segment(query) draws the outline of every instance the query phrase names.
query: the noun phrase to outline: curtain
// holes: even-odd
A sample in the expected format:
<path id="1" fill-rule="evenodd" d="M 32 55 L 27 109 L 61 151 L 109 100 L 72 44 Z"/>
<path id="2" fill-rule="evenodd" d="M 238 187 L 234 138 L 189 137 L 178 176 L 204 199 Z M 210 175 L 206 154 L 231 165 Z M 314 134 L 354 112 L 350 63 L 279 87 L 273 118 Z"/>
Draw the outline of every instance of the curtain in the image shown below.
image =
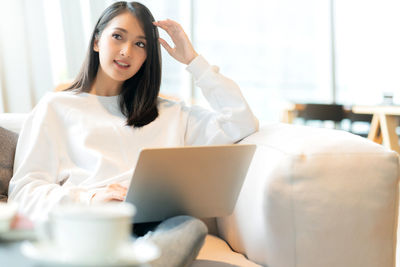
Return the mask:
<path id="1" fill-rule="evenodd" d="M 12 1 L 0 1 L 0 79 L 1 93 L 0 111 L 5 112 L 29 112 L 46 92 L 51 91 L 60 83 L 68 81 L 74 77 L 78 72 L 86 50 L 88 32 L 84 32 L 82 25 L 94 22 L 92 18 L 96 16 L 112 1 L 95 1 L 63 0 L 58 1 L 50 0 L 14 0 Z M 90 13 L 82 14 L 83 7 L 92 12 Z"/>
<path id="2" fill-rule="evenodd" d="M 2 112 L 29 112 L 34 104 L 44 91 L 51 87 L 51 75 L 50 58 L 47 52 L 48 48 L 46 41 L 45 25 L 42 2 L 36 1 L 28 1 L 17 0 L 13 1 L 0 1 L 0 52 L 1 108 Z"/>

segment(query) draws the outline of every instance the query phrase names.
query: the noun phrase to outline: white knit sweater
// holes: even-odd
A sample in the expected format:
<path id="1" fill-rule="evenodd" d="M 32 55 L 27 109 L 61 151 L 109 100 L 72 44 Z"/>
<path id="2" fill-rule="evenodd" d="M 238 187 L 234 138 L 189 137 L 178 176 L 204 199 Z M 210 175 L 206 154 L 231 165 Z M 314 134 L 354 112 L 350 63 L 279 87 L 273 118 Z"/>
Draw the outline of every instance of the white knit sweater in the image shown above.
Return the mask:
<path id="1" fill-rule="evenodd" d="M 258 122 L 249 108 L 238 87 L 234 82 L 219 74 L 217 67 L 209 65 L 205 59 L 199 55 L 187 68 L 193 75 L 197 84 L 210 104 L 213 110 L 207 110 L 200 107 L 188 107 L 183 104 L 159 98 L 159 115 L 156 120 L 141 128 L 126 127 L 126 119 L 119 110 L 118 96 L 104 97 L 86 93 L 60 92 L 52 92 L 45 95 L 29 115 L 20 133 L 15 156 L 14 174 L 9 187 L 9 199 L 19 203 L 21 213 L 33 220 L 46 219 L 49 212 L 58 203 L 74 202 L 89 203 L 92 196 L 99 189 L 112 183 L 129 184 L 140 150 L 146 147 L 156 147 L 219 144 L 233 143 L 258 130 Z"/>

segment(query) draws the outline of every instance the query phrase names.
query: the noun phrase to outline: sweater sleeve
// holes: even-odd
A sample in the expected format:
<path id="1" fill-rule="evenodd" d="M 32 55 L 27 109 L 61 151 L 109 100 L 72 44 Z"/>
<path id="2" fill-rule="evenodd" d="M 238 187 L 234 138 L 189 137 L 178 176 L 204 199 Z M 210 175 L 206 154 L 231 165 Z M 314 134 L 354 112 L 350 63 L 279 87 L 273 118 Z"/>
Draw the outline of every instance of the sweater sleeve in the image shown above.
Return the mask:
<path id="1" fill-rule="evenodd" d="M 202 145 L 225 144 L 234 143 L 257 131 L 259 126 L 257 118 L 253 114 L 236 83 L 220 74 L 218 67 L 210 65 L 202 56 L 198 56 L 188 65 L 187 69 L 194 76 L 195 84 L 201 88 L 203 94 L 213 110 L 209 110 L 196 106 L 189 108 L 185 137 L 185 145 Z"/>
<path id="2" fill-rule="evenodd" d="M 60 133 L 56 131 L 61 129 L 58 125 L 57 118 L 44 97 L 43 101 L 39 102 L 24 123 L 18 139 L 14 162 L 14 173 L 9 186 L 9 200 L 18 203 L 19 208 L 19 212 L 23 214 L 32 220 L 45 220 L 53 207 L 60 203 L 75 202 L 79 202 L 88 203 L 92 194 L 86 190 L 75 187 L 68 187 L 62 186 L 63 181 L 59 181 L 58 172 L 60 157 L 59 144 Z"/>

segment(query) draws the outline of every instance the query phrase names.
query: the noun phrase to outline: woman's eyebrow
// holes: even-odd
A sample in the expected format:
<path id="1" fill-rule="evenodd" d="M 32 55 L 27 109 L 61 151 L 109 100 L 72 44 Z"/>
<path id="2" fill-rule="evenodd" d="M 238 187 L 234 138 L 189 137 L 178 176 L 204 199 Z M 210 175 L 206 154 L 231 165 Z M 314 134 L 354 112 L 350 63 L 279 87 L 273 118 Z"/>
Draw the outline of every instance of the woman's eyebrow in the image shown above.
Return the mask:
<path id="1" fill-rule="evenodd" d="M 115 30 L 123 31 L 121 32 L 128 33 L 126 32 L 128 31 L 123 28 L 117 27 L 112 28 Z"/>
<path id="2" fill-rule="evenodd" d="M 125 33 L 129 33 L 128 32 L 126 29 L 118 27 L 115 27 L 112 29 L 121 31 Z M 142 35 L 138 35 L 140 36 L 136 36 L 137 38 L 142 39 L 146 39 L 146 37 Z"/>

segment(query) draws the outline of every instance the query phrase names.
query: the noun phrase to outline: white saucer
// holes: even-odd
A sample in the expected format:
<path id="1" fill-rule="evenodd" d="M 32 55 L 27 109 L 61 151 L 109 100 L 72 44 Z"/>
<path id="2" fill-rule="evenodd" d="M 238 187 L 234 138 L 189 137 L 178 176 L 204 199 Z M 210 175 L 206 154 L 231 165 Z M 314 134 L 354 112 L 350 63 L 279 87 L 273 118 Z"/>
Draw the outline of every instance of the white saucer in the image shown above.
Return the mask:
<path id="1" fill-rule="evenodd" d="M 24 255 L 37 263 L 52 266 L 110 266 L 114 267 L 125 266 L 140 266 L 156 259 L 161 255 L 158 247 L 149 241 L 140 239 L 124 244 L 118 252 L 117 255 L 111 258 L 103 259 L 73 259 L 58 249 L 53 244 L 46 242 L 24 242 L 21 246 L 21 250 Z"/>
<path id="2" fill-rule="evenodd" d="M 0 202 L 0 234 L 3 233 L 7 233 L 10 229 L 10 227 L 12 220 L 16 214 L 18 208 L 16 203 L 11 203 L 13 202 L 6 203 Z"/>

